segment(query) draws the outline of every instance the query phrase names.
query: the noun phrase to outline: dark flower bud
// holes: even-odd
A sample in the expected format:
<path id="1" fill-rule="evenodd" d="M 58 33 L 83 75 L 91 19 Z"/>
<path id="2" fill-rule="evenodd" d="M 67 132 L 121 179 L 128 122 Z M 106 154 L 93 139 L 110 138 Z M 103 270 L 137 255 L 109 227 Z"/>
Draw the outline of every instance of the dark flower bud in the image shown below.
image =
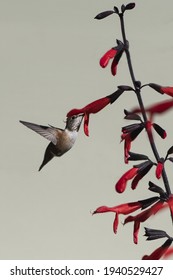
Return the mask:
<path id="1" fill-rule="evenodd" d="M 134 8 L 135 8 L 135 3 L 130 3 L 126 5 L 125 10 L 130 10 Z"/>
<path id="2" fill-rule="evenodd" d="M 155 192 L 161 195 L 163 195 L 165 193 L 163 189 L 150 181 L 149 182 L 149 188 L 148 189 L 153 192 Z"/>
<path id="3" fill-rule="evenodd" d="M 153 123 L 153 127 L 155 130 L 159 135 L 162 139 L 165 139 L 167 135 L 166 131 L 157 124 L 155 123 Z"/>
<path id="4" fill-rule="evenodd" d="M 115 5 L 114 7 L 114 12 L 117 14 L 119 14 L 119 10 Z"/>
<path id="5" fill-rule="evenodd" d="M 126 91 L 133 91 L 135 90 L 131 87 L 126 85 L 121 85 L 119 86 L 118 87 L 118 88 L 123 90 Z"/>
<path id="6" fill-rule="evenodd" d="M 124 110 L 124 112 L 126 116 L 125 115 L 124 119 L 133 120 L 137 120 L 141 121 L 141 117 L 138 115 L 134 113 L 130 112 L 126 110 Z"/>
<path id="7" fill-rule="evenodd" d="M 132 161 L 143 160 L 147 160 L 148 158 L 148 156 L 141 154 L 130 152 L 129 151 L 129 156 L 128 160 Z"/>
<path id="8" fill-rule="evenodd" d="M 168 239 L 169 237 L 169 236 L 166 232 L 162 230 L 150 229 L 145 227 L 145 232 L 144 236 L 148 237 L 147 238 L 147 240 L 153 240 L 167 237 Z"/>
<path id="9" fill-rule="evenodd" d="M 172 97 L 173 97 L 173 87 L 167 86 L 166 87 L 158 85 L 158 84 L 151 83 L 147 85 L 149 85 L 149 86 L 158 92 L 162 94 L 166 94 Z"/>
<path id="10" fill-rule="evenodd" d="M 115 12 L 111 10 L 107 10 L 109 11 L 105 11 L 98 14 L 98 15 L 94 18 L 100 20 L 107 17 Z"/>
<path id="11" fill-rule="evenodd" d="M 133 167 L 138 167 L 138 172 L 136 173 L 138 173 L 135 177 L 132 182 L 131 187 L 133 190 L 136 189 L 137 186 L 140 180 L 149 172 L 153 165 L 153 161 L 152 163 L 149 159 L 148 161 L 141 163 L 143 164 L 141 164 Z"/>
<path id="12" fill-rule="evenodd" d="M 161 86 L 157 84 L 153 83 L 149 83 L 148 85 L 155 90 L 160 93 L 163 94 L 163 92 L 161 90 Z"/>
<path id="13" fill-rule="evenodd" d="M 124 13 L 126 9 L 126 6 L 124 4 L 121 6 L 121 10 L 123 14 Z"/>
<path id="14" fill-rule="evenodd" d="M 117 48 L 117 54 L 115 55 L 111 65 L 111 72 L 113 76 L 115 76 L 117 72 L 117 66 L 122 55 L 124 51 L 124 45 L 122 46 L 123 45 L 119 45 Z"/>
<path id="15" fill-rule="evenodd" d="M 135 81 L 135 84 L 137 88 L 141 88 L 141 81 Z"/>
<path id="16" fill-rule="evenodd" d="M 168 155 L 173 154 L 173 146 L 172 146 L 168 149 L 167 154 Z"/>

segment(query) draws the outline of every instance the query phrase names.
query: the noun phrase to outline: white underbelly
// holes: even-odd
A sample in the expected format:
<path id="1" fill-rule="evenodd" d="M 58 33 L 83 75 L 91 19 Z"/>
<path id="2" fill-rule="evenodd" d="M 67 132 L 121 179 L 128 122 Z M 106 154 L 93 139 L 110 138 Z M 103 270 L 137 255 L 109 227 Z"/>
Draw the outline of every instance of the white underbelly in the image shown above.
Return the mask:
<path id="1" fill-rule="evenodd" d="M 71 132 L 72 131 L 68 132 L 68 136 L 64 138 L 67 138 L 62 141 L 66 140 L 65 141 L 64 143 L 66 143 L 62 146 L 64 146 L 64 152 L 69 151 L 67 150 L 71 149 L 75 142 L 77 138 L 78 132 L 75 131 Z"/>

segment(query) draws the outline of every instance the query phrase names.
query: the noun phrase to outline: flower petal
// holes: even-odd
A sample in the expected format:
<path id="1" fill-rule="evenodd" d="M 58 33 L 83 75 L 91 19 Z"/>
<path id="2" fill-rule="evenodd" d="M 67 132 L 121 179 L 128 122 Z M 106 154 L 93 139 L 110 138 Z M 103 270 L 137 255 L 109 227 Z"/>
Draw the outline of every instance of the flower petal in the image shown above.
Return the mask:
<path id="1" fill-rule="evenodd" d="M 127 183 L 127 181 L 130 180 L 137 174 L 138 168 L 132 167 L 134 168 L 132 168 L 122 175 L 122 176 L 118 181 L 115 186 L 116 191 L 119 193 L 125 192 L 123 191 L 125 190 Z"/>
<path id="2" fill-rule="evenodd" d="M 138 235 L 140 227 L 140 222 L 139 221 L 135 221 L 134 225 L 133 240 L 136 245 L 138 242 Z"/>
<path id="3" fill-rule="evenodd" d="M 83 108 L 81 109 L 74 109 L 70 110 L 67 114 L 67 117 L 71 117 L 71 116 L 80 114 L 84 113 L 84 109 Z"/>
<path id="4" fill-rule="evenodd" d="M 158 248 L 149 255 L 142 256 L 144 257 L 141 259 L 146 260 L 158 260 L 163 256 L 165 255 L 168 249 L 172 242 L 172 240 L 168 239 L 167 239 L 163 245 Z"/>
<path id="5" fill-rule="evenodd" d="M 163 102 L 156 103 L 150 106 L 145 109 L 150 115 L 150 122 L 155 114 L 160 114 L 164 113 L 173 107 L 173 100 L 171 99 L 172 100 L 161 101 Z M 141 109 L 139 108 L 135 108 L 131 111 L 134 113 L 141 113 Z"/>
<path id="6" fill-rule="evenodd" d="M 159 179 L 161 178 L 162 173 L 164 166 L 164 162 L 158 162 L 156 169 L 156 173 L 155 171 L 156 175 L 156 178 Z"/>
<path id="7" fill-rule="evenodd" d="M 112 48 L 109 50 L 101 57 L 100 62 L 100 66 L 103 68 L 105 68 L 108 64 L 110 60 L 111 59 L 115 56 L 117 52 L 116 48 Z"/>
<path id="8" fill-rule="evenodd" d="M 145 199 L 144 201 L 140 201 L 127 203 L 122 204 L 112 207 L 102 206 L 97 208 L 93 213 L 94 214 L 109 212 L 114 212 L 115 214 L 115 218 L 113 224 L 113 230 L 115 234 L 117 231 L 119 219 L 119 214 L 123 214 L 125 215 L 133 212 L 139 209 L 143 206 L 143 203 L 147 204 L 146 203 Z"/>
<path id="9" fill-rule="evenodd" d="M 144 124 L 146 125 L 146 129 L 148 134 L 148 136 L 151 142 L 153 142 L 153 138 L 152 129 L 152 125 L 151 121 L 148 121 Z"/>
<path id="10" fill-rule="evenodd" d="M 129 154 L 131 147 L 131 141 L 130 134 L 127 135 L 130 137 L 126 137 L 124 144 L 124 161 L 127 165 L 128 162 Z"/>
<path id="11" fill-rule="evenodd" d="M 168 87 L 170 86 L 166 87 L 161 87 L 161 91 L 166 94 L 172 97 L 173 97 L 173 87 Z"/>
<path id="12" fill-rule="evenodd" d="M 113 61 L 111 65 L 111 72 L 113 76 L 115 76 L 117 72 L 117 66 L 122 55 L 124 51 L 124 48 L 123 50 L 121 45 L 121 48 L 117 47 L 117 51 L 118 50 L 116 55 L 114 57 Z"/>
<path id="13" fill-rule="evenodd" d="M 166 94 L 172 97 L 173 97 L 173 87 L 167 86 L 168 87 L 164 87 L 154 83 L 151 83 L 147 85 L 149 85 L 149 86 L 158 92 L 162 94 Z"/>
<path id="14" fill-rule="evenodd" d="M 131 187 L 133 190 L 136 189 L 137 186 L 140 180 L 149 172 L 153 165 L 154 164 L 150 161 L 145 161 L 147 162 L 142 163 L 140 168 L 139 168 L 137 173 L 138 173 L 135 177 L 132 182 Z"/>
<path id="15" fill-rule="evenodd" d="M 138 240 L 138 235 L 140 224 L 141 222 L 145 222 L 151 215 L 155 215 L 159 210 L 164 209 L 164 202 L 162 201 L 158 201 L 148 209 L 145 210 L 135 216 L 129 216 L 125 219 L 124 224 L 134 221 L 134 243 L 137 244 Z"/>
<path id="16" fill-rule="evenodd" d="M 83 111 L 88 114 L 94 113 L 92 114 L 94 114 L 100 111 L 101 110 L 110 103 L 110 101 L 109 97 L 104 97 L 102 98 L 101 98 L 92 102 L 85 106 L 82 110 Z"/>
<path id="17" fill-rule="evenodd" d="M 89 131 L 88 127 L 89 123 L 89 115 L 87 114 L 85 114 L 84 119 L 84 132 L 86 136 L 89 136 Z"/>
<path id="18" fill-rule="evenodd" d="M 93 213 L 94 214 L 102 213 L 109 212 L 114 212 L 113 209 L 113 207 L 101 206 L 97 208 Z"/>
<path id="19" fill-rule="evenodd" d="M 146 111 L 152 115 L 155 114 L 160 114 L 165 112 L 171 108 L 173 107 L 173 101 L 171 100 L 165 100 L 167 101 L 160 102 L 153 105 L 147 108 L 146 107 Z"/>

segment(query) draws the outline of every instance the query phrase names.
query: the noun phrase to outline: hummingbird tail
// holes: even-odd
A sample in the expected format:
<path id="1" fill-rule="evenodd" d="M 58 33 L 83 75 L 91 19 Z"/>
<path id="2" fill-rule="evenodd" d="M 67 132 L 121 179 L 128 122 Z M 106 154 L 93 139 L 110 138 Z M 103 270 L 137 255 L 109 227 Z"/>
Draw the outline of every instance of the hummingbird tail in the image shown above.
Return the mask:
<path id="1" fill-rule="evenodd" d="M 50 145 L 52 145 L 52 143 L 50 143 L 47 148 L 45 152 L 43 161 L 41 165 L 42 166 L 40 166 L 38 171 L 40 171 L 44 166 L 45 165 L 54 157 L 54 155 L 50 150 Z"/>

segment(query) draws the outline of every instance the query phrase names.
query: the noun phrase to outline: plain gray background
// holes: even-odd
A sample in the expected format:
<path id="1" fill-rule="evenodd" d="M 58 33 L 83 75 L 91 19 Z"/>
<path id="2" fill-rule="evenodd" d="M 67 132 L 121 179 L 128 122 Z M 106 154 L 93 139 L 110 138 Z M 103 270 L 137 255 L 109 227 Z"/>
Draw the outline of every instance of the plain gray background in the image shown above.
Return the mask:
<path id="1" fill-rule="evenodd" d="M 146 198 L 152 196 L 147 189 L 149 179 L 162 187 L 162 179 L 158 182 L 154 175 L 154 169 L 148 174 L 135 191 L 131 190 L 129 184 L 125 193 L 120 195 L 114 191 L 114 185 L 121 175 L 132 166 L 123 164 L 123 143 L 120 144 L 121 127 L 129 123 L 123 120 L 123 110 L 132 108 L 137 105 L 136 97 L 131 93 L 124 94 L 117 102 L 90 118 L 90 138 L 85 137 L 82 126 L 75 147 L 62 157 L 53 159 L 41 172 L 37 171 L 41 163 L 45 149 L 48 144 L 47 140 L 21 125 L 19 119 L 46 125 L 50 124 L 63 128 L 66 114 L 71 108 L 80 108 L 97 99 L 112 93 L 119 84 L 131 84 L 124 55 L 120 62 L 116 78 L 110 75 L 110 67 L 103 70 L 99 65 L 99 59 L 106 51 L 115 45 L 115 39 L 121 39 L 118 17 L 113 16 L 101 21 L 94 20 L 95 15 L 102 11 L 112 9 L 114 5 L 128 4 L 128 1 L 94 0 L 90 1 L 76 0 L 0 0 L 0 64 L 1 122 L 1 157 L 0 161 L 1 177 L 0 216 L 0 259 L 140 259 L 144 254 L 148 254 L 163 243 L 163 240 L 146 242 L 144 236 L 144 224 L 141 225 L 138 245 L 134 245 L 132 239 L 133 223 L 122 226 L 125 217 L 121 216 L 117 236 L 112 232 L 113 213 L 91 216 L 92 211 L 102 205 L 112 206 L 126 202 Z M 126 15 L 127 36 L 130 43 L 132 59 L 136 77 L 144 83 L 153 82 L 163 85 L 173 85 L 173 39 L 172 35 L 173 25 L 173 2 L 169 0 L 137 0 L 135 9 Z M 157 144 L 163 155 L 173 143 L 172 113 L 171 111 L 155 120 L 167 130 L 168 136 L 164 141 L 157 137 Z M 169 210 L 146 221 L 145 226 L 166 230 L 171 234 L 172 228 Z M 148 153 L 154 159 L 144 131 L 132 146 L 134 152 Z M 142 92 L 145 105 L 168 98 L 146 88 Z M 166 164 L 170 182 L 173 180 L 173 166 Z"/>

